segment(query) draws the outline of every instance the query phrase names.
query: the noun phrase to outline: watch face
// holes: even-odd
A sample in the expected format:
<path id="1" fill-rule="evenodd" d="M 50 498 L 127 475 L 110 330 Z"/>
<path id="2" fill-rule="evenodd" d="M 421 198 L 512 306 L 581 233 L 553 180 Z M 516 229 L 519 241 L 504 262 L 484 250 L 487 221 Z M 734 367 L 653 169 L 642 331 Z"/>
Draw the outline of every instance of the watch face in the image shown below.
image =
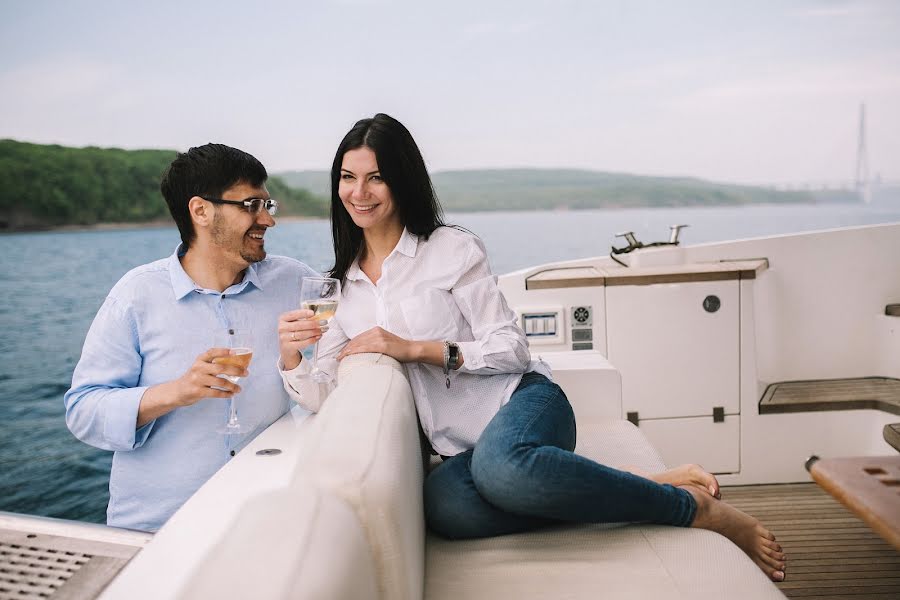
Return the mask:
<path id="1" fill-rule="evenodd" d="M 449 343 L 449 350 L 450 360 L 451 364 L 455 367 L 458 363 L 459 349 L 458 345 L 454 343 Z"/>

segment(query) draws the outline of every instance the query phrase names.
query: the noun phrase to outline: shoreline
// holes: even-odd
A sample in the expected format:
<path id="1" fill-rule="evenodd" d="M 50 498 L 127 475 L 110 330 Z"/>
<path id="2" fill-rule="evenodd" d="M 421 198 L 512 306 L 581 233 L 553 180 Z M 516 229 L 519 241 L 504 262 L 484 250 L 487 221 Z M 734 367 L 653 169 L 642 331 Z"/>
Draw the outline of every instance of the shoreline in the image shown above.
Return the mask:
<path id="1" fill-rule="evenodd" d="M 0 230 L 0 235 L 7 235 L 48 232 L 76 232 L 109 231 L 140 230 L 148 229 L 171 228 L 176 229 L 175 222 L 170 218 L 166 219 L 140 222 L 104 222 L 87 225 L 72 224 L 53 226 L 39 226 L 14 229 Z M 327 220 L 327 217 L 317 217 L 298 215 L 277 216 L 277 222 L 307 221 L 316 220 Z"/>
<path id="2" fill-rule="evenodd" d="M 511 212 L 515 213 L 550 212 L 571 212 L 605 210 L 681 209 L 773 206 L 824 205 L 854 205 L 858 202 L 833 201 L 831 202 L 800 201 L 796 202 L 755 202 L 736 204 L 725 203 L 719 204 L 690 204 L 634 206 L 606 206 L 573 208 L 568 206 L 559 206 L 543 208 L 460 209 L 443 207 L 446 214 L 490 213 Z M 136 230 L 175 227 L 174 221 L 168 218 L 142 222 L 105 222 L 88 225 L 71 224 L 54 226 L 39 226 L 14 229 L 0 229 L 0 236 L 7 235 L 48 232 L 76 232 Z M 277 217 L 277 222 L 296 222 L 322 220 L 328 221 L 329 216 L 286 215 Z"/>

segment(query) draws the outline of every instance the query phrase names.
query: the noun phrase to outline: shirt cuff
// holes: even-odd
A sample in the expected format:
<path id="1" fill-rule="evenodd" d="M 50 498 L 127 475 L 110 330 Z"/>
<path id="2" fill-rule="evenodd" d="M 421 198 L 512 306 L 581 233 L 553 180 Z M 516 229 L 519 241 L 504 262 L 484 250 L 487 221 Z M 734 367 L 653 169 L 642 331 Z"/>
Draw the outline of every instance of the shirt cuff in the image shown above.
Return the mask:
<path id="1" fill-rule="evenodd" d="M 309 375 L 312 370 L 308 360 L 302 360 L 298 366 L 291 370 L 284 370 L 283 361 L 279 358 L 276 364 L 286 390 L 293 401 L 302 407 L 314 413 L 319 411 L 328 393 L 323 384 L 316 383 Z"/>
<path id="2" fill-rule="evenodd" d="M 463 363 L 459 370 L 466 371 L 473 371 L 484 368 L 486 366 L 480 342 L 476 341 L 458 342 L 457 344 L 463 357 Z"/>
<path id="3" fill-rule="evenodd" d="M 155 420 L 143 425 L 140 429 L 136 427 L 140 403 L 143 396 L 149 386 L 116 390 L 115 402 L 119 408 L 107 411 L 104 422 L 104 437 L 112 448 L 131 450 L 142 446 L 149 435 Z"/>
<path id="4" fill-rule="evenodd" d="M 289 370 L 286 369 L 282 360 L 279 356 L 276 364 L 277 364 L 278 371 L 284 380 L 292 380 L 297 377 L 307 375 L 311 372 L 311 367 L 308 360 L 302 359 L 296 368 Z"/>

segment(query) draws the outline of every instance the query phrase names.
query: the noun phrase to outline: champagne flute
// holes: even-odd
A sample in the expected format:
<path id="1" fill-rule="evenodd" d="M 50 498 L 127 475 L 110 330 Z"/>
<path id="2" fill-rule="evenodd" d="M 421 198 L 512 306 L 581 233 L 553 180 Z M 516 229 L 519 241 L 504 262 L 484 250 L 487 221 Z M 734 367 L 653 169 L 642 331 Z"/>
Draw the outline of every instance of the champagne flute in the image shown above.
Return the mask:
<path id="1" fill-rule="evenodd" d="M 328 325 L 334 316 L 340 299 L 340 283 L 337 279 L 322 277 L 307 277 L 302 279 L 301 288 L 301 308 L 312 310 L 314 314 L 312 319 L 325 322 L 324 327 Z M 318 342 L 314 345 L 311 378 L 318 383 L 326 383 L 333 380 L 328 374 L 318 369 L 317 364 Z"/>
<path id="2" fill-rule="evenodd" d="M 247 369 L 251 361 L 253 352 L 252 332 L 248 329 L 237 329 L 230 328 L 216 331 L 215 347 L 229 348 L 230 352 L 227 356 L 213 358 L 213 363 L 236 366 Z M 230 434 L 242 434 L 250 432 L 250 428 L 239 421 L 236 410 L 236 395 L 230 398 L 229 418 L 225 425 L 217 429 L 217 433 Z M 238 383 L 240 376 L 222 374 L 221 377 L 233 383 Z"/>

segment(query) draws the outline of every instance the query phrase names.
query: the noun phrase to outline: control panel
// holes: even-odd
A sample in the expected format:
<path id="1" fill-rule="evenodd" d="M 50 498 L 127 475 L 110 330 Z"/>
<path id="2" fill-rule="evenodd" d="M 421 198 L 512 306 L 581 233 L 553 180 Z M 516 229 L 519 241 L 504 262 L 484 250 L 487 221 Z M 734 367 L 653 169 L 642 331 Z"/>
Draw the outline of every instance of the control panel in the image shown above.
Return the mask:
<path id="1" fill-rule="evenodd" d="M 591 306 L 583 305 L 571 307 L 571 330 L 572 350 L 591 350 L 594 348 L 593 339 L 593 310 Z"/>
<path id="2" fill-rule="evenodd" d="M 555 306 L 518 309 L 519 322 L 528 340 L 531 345 L 568 345 L 571 350 L 594 350 L 593 309 L 592 305 L 575 305 L 570 307 Z"/>
<path id="3" fill-rule="evenodd" d="M 565 343 L 565 331 L 562 317 L 563 313 L 563 307 L 542 307 L 544 308 L 524 309 L 519 311 L 519 322 L 530 344 L 546 345 Z"/>

